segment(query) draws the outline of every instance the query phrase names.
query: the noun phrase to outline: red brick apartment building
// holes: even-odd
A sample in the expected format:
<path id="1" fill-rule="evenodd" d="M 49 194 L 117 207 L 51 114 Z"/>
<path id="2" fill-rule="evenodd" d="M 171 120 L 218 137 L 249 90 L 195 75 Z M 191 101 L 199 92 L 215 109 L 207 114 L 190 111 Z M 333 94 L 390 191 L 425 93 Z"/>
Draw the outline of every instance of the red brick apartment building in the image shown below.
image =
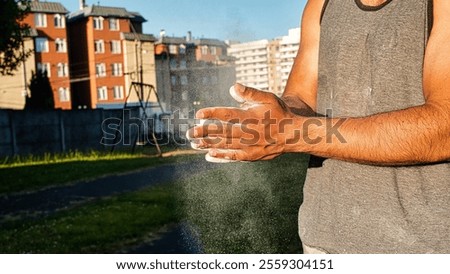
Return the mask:
<path id="1" fill-rule="evenodd" d="M 202 61 L 217 64 L 221 64 L 226 63 L 230 61 L 227 54 L 228 45 L 223 41 L 216 39 L 208 39 L 203 38 L 194 40 L 196 47 L 196 55 L 197 61 Z"/>
<path id="2" fill-rule="evenodd" d="M 30 12 L 24 20 L 31 28 L 37 30 L 37 36 L 34 40 L 35 58 L 35 71 L 39 71 L 46 72 L 49 78 L 51 86 L 53 91 L 54 97 L 55 108 L 67 109 L 71 109 L 70 81 L 69 72 L 68 40 L 67 36 L 66 21 L 65 15 L 69 12 L 62 4 L 54 2 L 40 2 L 35 0 L 31 2 L 31 8 Z"/>
<path id="3" fill-rule="evenodd" d="M 196 55 L 197 65 L 196 69 L 197 73 L 197 81 L 196 85 L 198 90 L 196 98 L 197 104 L 201 107 L 205 107 L 217 105 L 228 106 L 233 106 L 234 102 L 231 98 L 228 92 L 230 86 L 236 82 L 236 73 L 234 63 L 234 58 L 228 56 L 228 44 L 223 41 L 216 39 L 201 38 L 194 40 L 196 47 Z"/>
<path id="4" fill-rule="evenodd" d="M 233 102 L 228 92 L 229 88 L 235 81 L 235 71 L 233 60 L 227 56 L 227 43 L 216 39 L 192 39 L 192 34 L 190 31 L 186 37 L 166 37 L 164 31 L 162 31 L 160 38 L 156 44 L 156 53 L 157 81 L 160 98 L 168 110 L 173 112 L 178 111 L 180 118 L 185 119 L 193 116 L 194 111 L 204 107 L 219 105 L 230 106 Z"/>
<path id="5" fill-rule="evenodd" d="M 128 11 L 124 8 L 97 6 L 87 6 L 81 1 L 80 10 L 68 15 L 68 28 L 70 40 L 70 67 L 72 83 L 71 87 L 73 100 L 72 104 L 73 108 L 121 108 L 125 104 L 131 81 L 155 82 L 154 53 L 153 36 L 142 34 L 142 25 L 146 20 L 140 14 Z M 138 78 L 145 73 L 144 79 Z M 141 74 L 140 70 L 146 71 Z M 140 50 L 140 54 L 135 53 Z"/>

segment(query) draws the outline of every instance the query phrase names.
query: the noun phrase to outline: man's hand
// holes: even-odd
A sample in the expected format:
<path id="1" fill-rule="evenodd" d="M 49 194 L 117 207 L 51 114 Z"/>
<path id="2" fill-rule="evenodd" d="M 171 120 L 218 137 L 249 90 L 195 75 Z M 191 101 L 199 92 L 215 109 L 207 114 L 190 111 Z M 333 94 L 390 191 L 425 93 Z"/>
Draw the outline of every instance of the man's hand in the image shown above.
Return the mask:
<path id="1" fill-rule="evenodd" d="M 196 118 L 209 121 L 214 120 L 216 121 L 196 126 L 188 132 L 188 137 L 194 142 L 193 147 L 199 149 L 208 149 L 207 159 L 214 162 L 270 160 L 284 153 L 288 152 L 286 144 L 294 138 L 296 120 L 294 115 L 284 102 L 273 94 L 236 84 L 230 91 L 231 95 L 242 104 L 242 108 L 208 108 L 197 111 Z"/>

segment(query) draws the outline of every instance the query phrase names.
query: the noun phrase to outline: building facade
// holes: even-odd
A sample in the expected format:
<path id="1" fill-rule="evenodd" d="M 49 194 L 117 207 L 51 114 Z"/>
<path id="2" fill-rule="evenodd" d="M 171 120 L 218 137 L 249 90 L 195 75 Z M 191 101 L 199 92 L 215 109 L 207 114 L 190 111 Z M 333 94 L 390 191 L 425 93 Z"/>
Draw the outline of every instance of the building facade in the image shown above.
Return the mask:
<path id="1" fill-rule="evenodd" d="M 201 108 L 220 105 L 229 106 L 233 105 L 233 101 L 228 92 L 229 88 L 235 81 L 235 69 L 232 60 L 227 55 L 227 51 L 228 45 L 222 41 L 214 39 L 192 39 L 190 31 L 186 37 L 168 37 L 162 32 L 155 48 L 157 77 L 157 89 L 161 100 L 167 113 L 171 113 L 173 125 L 170 131 L 176 136 L 183 138 L 185 132 L 189 127 L 193 125 L 195 112 Z"/>
<path id="2" fill-rule="evenodd" d="M 281 66 L 281 62 L 280 43 L 281 39 L 275 39 L 270 41 L 268 45 L 268 50 L 269 58 L 268 65 L 269 81 L 268 85 L 270 86 L 268 90 L 279 96 L 283 93 L 284 89 L 282 78 Z"/>
<path id="3" fill-rule="evenodd" d="M 157 100 L 155 90 L 150 90 L 149 85 L 156 88 L 155 48 L 154 44 L 156 40 L 153 35 L 138 33 L 122 33 L 122 45 L 123 45 L 125 85 L 128 89 L 125 94 L 128 94 L 127 106 L 138 106 L 141 97 L 143 102 L 149 102 L 151 107 L 160 107 L 156 104 Z M 142 83 L 147 86 L 138 86 L 137 83 Z"/>
<path id="4" fill-rule="evenodd" d="M 35 73 L 39 71 L 46 74 L 49 79 L 53 94 L 55 108 L 66 109 L 71 109 L 71 95 L 69 69 L 68 40 L 66 24 L 66 15 L 68 11 L 61 3 L 53 2 L 40 2 L 35 0 L 30 3 L 30 13 L 25 17 L 24 22 L 37 31 L 37 35 L 34 39 L 34 47 L 35 51 L 34 56 L 35 65 L 34 69 Z"/>
<path id="5" fill-rule="evenodd" d="M 189 41 L 184 37 L 166 37 L 162 34 L 155 46 L 157 78 L 157 89 L 159 92 L 161 100 L 167 111 L 174 113 L 182 119 L 188 119 L 190 111 L 192 110 L 191 103 L 193 100 L 195 88 L 195 81 L 193 71 L 196 60 L 196 48 L 194 43 Z"/>
<path id="6" fill-rule="evenodd" d="M 73 102 L 73 108 L 124 108 L 126 101 L 129 106 L 139 104 L 139 97 L 132 86 L 133 82 L 156 85 L 154 57 L 154 37 L 142 33 L 142 23 L 147 21 L 136 12 L 130 12 L 123 8 L 96 6 L 86 6 L 82 5 L 79 11 L 70 14 L 68 20 L 70 43 L 70 53 Z"/>
<path id="7" fill-rule="evenodd" d="M 30 57 L 18 67 L 17 71 L 15 71 L 13 75 L 4 75 L 0 76 L 0 109 L 10 109 L 21 110 L 25 108 L 26 98 L 29 94 L 29 89 L 28 87 L 31 80 L 32 74 L 36 69 L 34 49 L 34 38 L 37 37 L 37 33 L 35 29 L 31 29 L 30 35 L 24 39 L 23 48 L 25 52 L 31 51 L 32 53 Z"/>
<path id="8" fill-rule="evenodd" d="M 228 92 L 230 86 L 236 82 L 235 74 L 234 59 L 227 55 L 228 46 L 225 42 L 215 39 L 191 39 L 189 32 L 187 37 L 168 37 L 162 36 L 157 43 L 156 50 L 158 85 L 162 100 L 170 112 L 179 111 L 182 117 L 189 117 L 189 113 L 193 113 L 198 109 L 210 106 L 219 105 L 228 105 L 233 102 Z"/>
<path id="9" fill-rule="evenodd" d="M 236 75 L 237 81 L 246 85 L 259 89 L 272 92 L 280 97 L 284 91 L 288 79 L 299 47 L 300 39 L 300 28 L 289 30 L 289 35 L 271 40 L 264 40 L 235 44 L 231 45 L 229 52 L 230 55 L 236 58 Z"/>
<path id="10" fill-rule="evenodd" d="M 222 64 L 228 61 L 226 57 L 227 57 L 228 45 L 223 41 L 216 39 L 206 39 L 202 38 L 200 39 L 196 39 L 193 41 L 196 46 L 196 60 L 200 62 L 201 61 L 209 63 L 218 64 Z"/>
<path id="11" fill-rule="evenodd" d="M 236 81 L 235 59 L 228 55 L 228 51 L 229 45 L 223 41 L 216 39 L 202 39 L 193 40 L 196 46 L 196 62 L 194 69 L 196 91 L 196 95 L 194 99 L 194 108 L 196 109 L 214 106 L 235 106 L 235 103 L 229 94 L 229 89 Z"/>
<path id="12" fill-rule="evenodd" d="M 236 80 L 240 83 L 262 90 L 269 91 L 269 53 L 269 48 L 270 40 L 260 40 L 251 42 L 235 44 L 231 45 L 229 51 L 229 55 L 236 58 L 235 67 L 236 65 Z"/>
<path id="13" fill-rule="evenodd" d="M 301 31 L 300 28 L 289 29 L 289 33 L 287 36 L 283 36 L 279 41 L 279 63 L 281 75 L 281 92 L 283 91 L 286 85 L 299 48 Z"/>

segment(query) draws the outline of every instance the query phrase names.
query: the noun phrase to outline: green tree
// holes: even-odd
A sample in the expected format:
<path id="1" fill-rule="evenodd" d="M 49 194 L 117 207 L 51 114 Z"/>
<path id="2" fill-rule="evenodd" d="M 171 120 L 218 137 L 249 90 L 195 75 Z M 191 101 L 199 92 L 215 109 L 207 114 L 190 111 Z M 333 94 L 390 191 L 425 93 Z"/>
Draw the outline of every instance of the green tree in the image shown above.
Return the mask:
<path id="1" fill-rule="evenodd" d="M 25 109 L 54 109 L 54 103 L 53 92 L 48 78 L 46 73 L 38 71 L 37 73 L 33 73 L 31 81 L 29 86 L 31 94 L 32 95 L 26 98 L 26 102 Z"/>
<path id="2" fill-rule="evenodd" d="M 23 23 L 24 18 L 30 9 L 30 0 L 0 0 L 0 75 L 13 75 L 21 63 L 29 57 L 32 51 L 31 50 L 25 51 L 22 46 L 23 44 L 23 37 L 29 36 L 30 28 L 27 24 Z"/>

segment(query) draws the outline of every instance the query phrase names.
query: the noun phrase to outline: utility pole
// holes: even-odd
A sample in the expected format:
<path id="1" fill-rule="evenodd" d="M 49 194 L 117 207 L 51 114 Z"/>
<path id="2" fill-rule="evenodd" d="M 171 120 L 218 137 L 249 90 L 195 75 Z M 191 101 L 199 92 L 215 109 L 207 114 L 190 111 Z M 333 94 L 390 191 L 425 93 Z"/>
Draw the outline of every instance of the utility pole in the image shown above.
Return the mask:
<path id="1" fill-rule="evenodd" d="M 144 83 L 143 70 L 143 50 L 142 41 L 139 41 L 139 50 L 140 62 L 139 69 L 140 79 L 140 83 Z M 141 85 L 141 97 L 144 98 L 144 89 Z"/>
<path id="2" fill-rule="evenodd" d="M 148 101 L 150 97 L 151 92 L 154 91 L 157 97 L 156 89 L 152 86 L 144 83 L 143 70 L 143 44 L 136 30 L 131 22 L 130 23 L 131 30 L 134 34 L 135 38 L 135 53 L 136 69 L 137 83 L 132 83 L 132 86 L 138 86 L 138 95 L 140 106 L 142 110 L 142 117 L 148 127 L 150 127 L 151 135 L 157 150 L 159 156 L 162 156 L 162 152 L 157 140 L 154 130 L 153 125 L 148 125 L 147 109 L 148 105 Z M 149 87 L 149 95 L 146 100 L 144 92 L 145 87 Z M 159 103 L 162 111 L 161 105 L 158 97 L 157 96 L 158 104 Z M 133 153 L 136 143 L 136 141 L 133 145 Z M 144 105 L 144 100 L 146 101 Z M 138 135 L 136 139 L 137 142 Z"/>

